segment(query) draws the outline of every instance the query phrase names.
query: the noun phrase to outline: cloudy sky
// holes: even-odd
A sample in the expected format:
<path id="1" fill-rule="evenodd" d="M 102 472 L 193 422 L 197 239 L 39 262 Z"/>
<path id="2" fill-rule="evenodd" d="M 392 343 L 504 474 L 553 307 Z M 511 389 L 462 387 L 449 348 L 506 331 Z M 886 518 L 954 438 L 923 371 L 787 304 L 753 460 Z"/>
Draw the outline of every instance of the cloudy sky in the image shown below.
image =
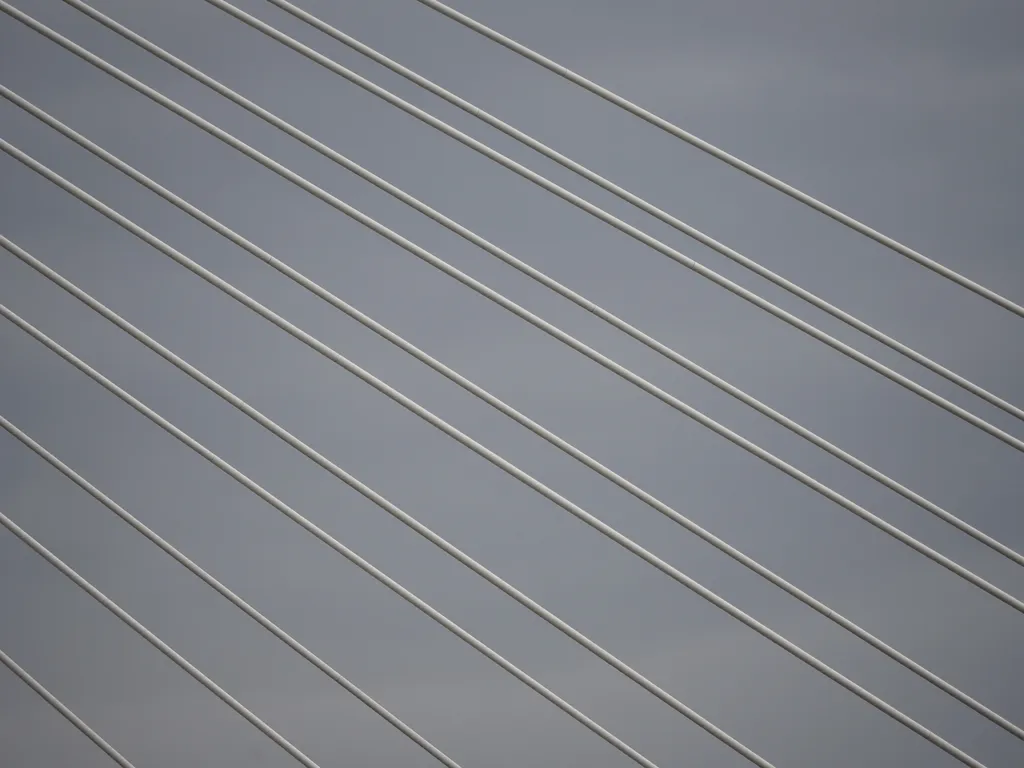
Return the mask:
<path id="1" fill-rule="evenodd" d="M 0 17 L 1 82 L 1018 724 L 1024 722 L 1024 617 L 8 18 Z M 1024 11 L 1017 2 L 462 0 L 456 7 L 1017 301 L 1024 300 L 1019 202 L 1024 198 Z M 0 156 L 0 231 L 778 766 L 928 766 L 958 763 L 8 157 Z M 94 6 L 1017 550 L 1024 549 L 1023 458 L 1016 452 L 200 1 L 95 0 Z M 630 765 L 627 759 L 9 323 L 0 323 L 0 411 L 466 767 Z M 1022 320 L 825 219 L 411 0 L 302 0 L 301 6 L 1012 402 L 1023 404 Z M 662 766 L 730 767 L 748 763 L 5 252 L 0 254 L 0 300 Z M 330 307 L 5 101 L 0 103 L 1 136 L 993 768 L 1024 763 L 1024 745 Z M 0 509 L 322 765 L 430 766 L 430 757 L 193 577 L 7 434 L 0 435 Z M 1024 596 L 1023 571 L 55 0 L 17 0 L 15 5 L 1017 596 Z M 286 755 L 7 532 L 0 531 L 0 646 L 139 766 L 285 766 Z M 1016 435 L 1024 426 L 608 195 L 262 1 L 240 6 Z M 109 765 L 108 759 L 10 673 L 0 669 L 0 754 L 6 767 Z"/>

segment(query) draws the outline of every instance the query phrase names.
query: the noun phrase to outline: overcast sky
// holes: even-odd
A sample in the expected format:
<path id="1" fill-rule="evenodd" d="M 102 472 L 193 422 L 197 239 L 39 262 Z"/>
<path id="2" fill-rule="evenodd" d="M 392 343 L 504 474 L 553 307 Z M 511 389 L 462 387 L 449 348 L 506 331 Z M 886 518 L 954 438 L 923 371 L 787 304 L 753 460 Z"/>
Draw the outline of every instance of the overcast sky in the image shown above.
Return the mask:
<path id="1" fill-rule="evenodd" d="M 1024 617 L 5 16 L 0 17 L 0 78 L 4 84 L 1018 724 L 1024 723 Z M 1024 200 L 1024 8 L 1009 0 L 460 0 L 459 9 L 1013 299 L 1024 302 L 1020 201 Z M 946 767 L 954 760 L 6 156 L 0 156 L 0 231 L 780 767 Z M 1023 456 L 200 1 L 95 0 L 94 6 L 1019 551 L 1024 550 Z M 10 324 L 0 323 L 0 411 L 466 767 L 629 766 L 629 760 Z M 301 6 L 1016 404 L 1024 404 L 1023 321 L 742 175 L 411 0 L 301 0 Z M 662 766 L 733 767 L 741 758 L 5 252 L 0 253 L 0 300 Z M 1024 764 L 1024 745 L 4 101 L 0 117 L 5 138 L 991 767 Z M 432 765 L 429 756 L 198 581 L 6 433 L 0 434 L 0 508 L 324 767 Z M 1017 596 L 1024 596 L 1023 571 L 55 0 L 17 0 L 17 6 Z M 140 767 L 287 765 L 289 759 L 248 724 L 9 534 L 0 530 L 0 646 Z M 240 6 L 1018 436 L 1024 426 L 574 176 L 260 0 Z M 0 763 L 10 768 L 106 766 L 110 760 L 12 675 L 0 668 Z"/>

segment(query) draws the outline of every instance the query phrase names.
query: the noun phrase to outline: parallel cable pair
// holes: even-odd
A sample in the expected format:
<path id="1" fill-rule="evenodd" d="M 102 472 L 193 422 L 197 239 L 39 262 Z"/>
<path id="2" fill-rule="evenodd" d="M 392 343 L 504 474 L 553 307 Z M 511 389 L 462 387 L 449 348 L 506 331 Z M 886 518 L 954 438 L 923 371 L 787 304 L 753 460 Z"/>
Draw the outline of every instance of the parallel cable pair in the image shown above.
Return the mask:
<path id="1" fill-rule="evenodd" d="M 966 764 L 976 765 L 977 764 L 976 761 L 973 761 Z M 5 148 L 6 150 L 9 146 L 8 144 L 7 146 L 5 141 L 4 145 L 5 143 Z M 51 181 L 55 180 L 50 176 L 47 177 L 51 179 Z M 7 6 L 7 4 L 5 3 L 2 5 Z M 209 2 L 211 2 L 211 0 L 206 0 Z M 212 3 L 216 5 L 219 3 Z M 70 3 L 74 5 L 75 4 L 77 3 Z M 7 10 L 7 8 L 4 8 L 4 10 Z M 79 199 L 84 199 L 80 197 L 79 197 Z M 934 742 L 933 740 L 933 743 L 937 743 L 939 742 Z M 903 723 L 906 725 L 907 725 L 907 723 Z M 39 170 L 37 167 L 36 170 Z M 911 727 L 909 724 L 908 727 Z M 942 746 L 940 743 L 939 746 Z M 65 0 L 66 2 L 69 0 Z M 60 182 L 56 182 L 54 183 L 58 183 Z M 530 476 L 526 476 L 527 478 Z M 914 721 L 910 721 L 911 723 Z M 922 733 L 920 731 L 917 732 Z M 943 747 L 944 749 L 947 747 Z M 951 754 L 955 754 L 953 753 L 951 752 Z M 217 137 L 220 138 L 220 136 Z M 65 187 L 66 189 L 68 188 L 66 187 Z M 461 439 L 460 442 L 462 442 Z M 948 748 L 947 751 L 949 751 Z M 970 758 L 967 759 L 970 760 Z M 199 126 L 202 127 L 204 126 Z M 142 238 L 145 239 L 147 238 Z M 95 63 L 94 61 L 93 63 Z M 66 133 L 65 135 L 67 135 Z M 20 157 L 19 159 L 21 159 Z M 44 175 L 46 175 L 45 173 Z M 78 196 L 77 194 L 76 196 Z M 87 200 L 86 202 L 88 202 Z M 102 210 L 101 212 L 103 212 Z M 372 221 L 371 219 L 370 221 Z M 118 223 L 120 223 L 119 221 Z M 458 439 L 457 437 L 456 439 Z M 485 448 L 484 450 L 486 450 Z M 728 605 L 727 603 L 726 605 Z M 813 658 L 812 656 L 811 658 Z M 835 679 L 834 677 L 833 679 Z M 922 735 L 924 735 L 923 733 Z M 931 740 L 930 738 L 929 740 Z M 953 749 L 955 749 L 954 747 Z M 37 31 L 38 31 L 38 30 L 37 29 Z M 52 39 L 52 38 L 51 37 L 51 39 Z M 120 78 L 119 77 L 119 79 L 120 79 Z M 134 86 L 133 85 L 133 87 L 134 87 Z M 137 88 L 137 90 L 138 90 L 138 89 Z M 6 95 L 6 94 L 5 93 L 5 95 Z M 172 101 L 172 103 L 173 103 L 173 102 Z M 180 114 L 180 113 L 179 112 L 179 114 Z M 194 121 L 193 120 L 193 122 L 194 122 Z M 271 160 L 271 162 L 272 162 L 272 161 Z M 52 173 L 52 172 L 51 171 L 51 173 Z M 130 174 L 129 173 L 129 175 L 130 175 Z M 59 177 L 58 176 L 58 178 L 59 178 Z M 70 190 L 69 189 L 69 191 L 70 191 Z M 90 204 L 91 204 L 91 203 L 90 202 Z M 94 207 L 95 207 L 95 206 L 94 205 Z M 350 215 L 351 215 L 351 214 L 350 213 Z M 378 224 L 378 226 L 379 226 L 379 225 Z M 148 240 L 147 241 L 148 243 Z M 151 242 L 151 244 L 152 244 L 152 243 Z M 443 262 L 442 261 L 442 263 L 443 263 Z M 244 294 L 243 293 L 243 295 L 244 295 Z M 500 296 L 500 295 L 499 294 L 499 296 Z M 108 319 L 109 319 L 109 318 L 108 317 Z M 339 355 L 339 357 L 340 357 L 340 356 Z M 403 404 L 404 404 L 404 403 L 403 402 Z M 454 435 L 453 434 L 453 436 L 454 436 Z M 500 458 L 500 457 L 499 456 L 499 458 Z M 531 477 L 531 479 L 532 479 L 532 478 Z M 525 480 L 524 481 L 525 483 Z M 545 493 L 545 495 L 546 495 L 546 494 Z M 550 498 L 550 497 L 549 496 L 549 498 Z M 628 541 L 628 540 L 627 539 L 627 541 Z M 1012 599 L 1012 598 L 1011 597 L 1011 599 Z M 954 688 L 954 690 L 955 690 L 955 689 Z M 863 698 L 863 697 L 862 696 L 862 698 Z M 884 711 L 884 710 L 883 709 L 883 711 Z M 1019 729 L 1018 730 L 1019 732 Z M 937 737 L 936 736 L 936 738 L 937 738 Z M 966 756 L 965 755 L 965 757 L 966 757 Z"/>
<path id="2" fill-rule="evenodd" d="M 1019 419 L 1024 419 L 1024 411 L 851 315 L 761 265 L 568 157 L 379 52 L 287 0 L 266 0 L 325 34 L 501 132 L 655 218 L 690 237 L 884 345 L 980 398 Z M 68 4 L 80 6 L 79 0 L 74 0 Z"/>
<path id="3" fill-rule="evenodd" d="M 305 768 L 320 768 L 317 764 L 177 652 L 31 536 L 0 510 L 0 524 L 46 561 L 120 620 L 240 715 Z M 119 762 L 125 759 L 97 735 L 93 742 Z M 70 720 L 92 739 L 94 732 L 82 723 L 68 710 L 58 708 L 67 718 L 70 713 L 75 718 Z M 60 703 L 55 699 L 43 696 L 54 706 Z M 0 314 L 8 315 L 8 310 L 0 304 Z"/>
<path id="4" fill-rule="evenodd" d="M 1 139 L 0 148 L 183 266 L 528 485 L 575 516 L 916 733 L 967 765 L 980 766 L 979 762 Z M 377 504 L 757 765 L 771 765 L 692 710 L 659 689 L 581 634 L 494 575 L 241 400 L 174 355 L 102 305 L 61 278 L 57 283 L 101 314 L 353 488 Z M 30 333 L 33 329 L 0 305 L 0 312 Z M 66 352 L 50 342 L 47 346 L 70 360 Z M 3 245 L 16 254 L 20 249 L 4 239 Z M 32 334 L 46 345 L 45 336 Z"/>
<path id="5" fill-rule="evenodd" d="M 0 0 L 0 10 L 5 10 L 37 31 L 76 55 L 210 134 L 341 212 L 572 348 L 694 420 L 787 474 L 847 510 L 1019 611 L 1024 612 L 1024 603 L 969 571 L 779 458 L 674 397 L 607 357 L 599 353 L 490 288 L 406 239 L 217 127 L 59 34 L 9 6 L 4 0 Z M 316 144 L 326 156 L 336 159 L 337 153 L 307 137 L 311 145 Z"/>
<path id="6" fill-rule="evenodd" d="M 869 633 L 851 621 L 790 583 L 774 572 L 699 526 L 658 499 L 625 479 L 453 370 L 270 254 L 109 153 L 46 113 L 0 85 L 0 94 L 123 173 L 292 280 L 401 349 L 547 440 L 636 497 L 680 524 L 737 561 L 945 692 L 1005 728 L 1009 726 L 1018 738 L 1024 739 L 1023 731 Z M 48 278 L 63 280 L 37 260 L 20 249 L 11 252 Z"/>
<path id="7" fill-rule="evenodd" d="M 107 495 L 1 414 L 0 426 L 20 442 L 147 539 L 167 554 L 304 659 L 348 692 L 448 768 L 459 768 L 459 765 L 362 690 L 248 603 L 158 534 L 115 502 Z M 12 253 L 21 256 L 32 256 L 4 238 L 0 243 Z M 27 322 L 23 329 L 33 335 L 40 332 L 36 329 L 29 330 Z"/>
<path id="8" fill-rule="evenodd" d="M 835 457 L 997 552 L 1020 565 L 1024 565 L 1024 556 L 881 472 L 678 353 L 672 349 L 476 234 L 261 107 L 112 19 L 88 6 L 82 6 L 83 12 L 111 30 L 327 158 L 382 190 L 512 267 L 598 317 L 653 350 Z M 75 0 L 64 0 L 77 8 L 82 4 Z"/>
<path id="9" fill-rule="evenodd" d="M 16 676 L 88 738 L 118 765 L 122 768 L 135 768 L 132 764 L 83 720 L 40 683 L 8 654 L 0 648 L 0 662 Z"/>
<path id="10" fill-rule="evenodd" d="M 655 764 L 516 666 L 481 641 L 366 560 L 180 429 L 0 303 L 0 315 L 39 342 L 198 454 L 323 543 L 384 585 L 436 622 L 633 760 L 646 768 L 658 768 Z M 771 763 L 759 758 L 751 761 L 763 768 L 772 768 Z M 375 493 L 364 486 L 364 495 Z M 192 367 L 182 361 L 182 369 Z"/>
<path id="11" fill-rule="evenodd" d="M 577 85 L 667 133 L 777 190 L 808 207 L 831 218 L 839 223 L 945 278 L 1020 317 L 1024 317 L 1024 307 L 969 279 L 811 196 L 660 117 L 525 46 L 437 0 L 415 0 L 423 5 L 436 11 L 561 77 Z M 267 0 L 286 10 L 290 10 L 282 0 Z"/>
<path id="12" fill-rule="evenodd" d="M 821 342 L 836 350 L 1012 447 L 1024 453 L 1024 442 L 844 343 L 688 257 L 676 250 L 491 148 L 423 110 L 417 107 L 249 14 L 222 0 L 204 0 L 250 26 L 354 84 L 499 164 L 656 251 L 685 266 L 705 278 Z M 81 0 L 62 0 L 73 5 Z"/>
<path id="13" fill-rule="evenodd" d="M 589 457 L 581 451 L 521 414 L 472 382 L 466 379 L 396 334 L 211 217 L 15 94 L 0 85 L 0 93 L 36 117 L 216 232 L 287 276 L 295 282 L 424 363 L 533 431 L 546 437 L 554 444 L 614 481 L 621 487 L 696 533 L 704 539 L 739 562 L 921 677 L 1023 740 L 1024 731 L 880 640 L 832 609 L 788 582 L 772 571 L 684 517 L 667 505 Z M 67 290 L 77 292 L 76 288 L 36 259 L 11 243 L 0 238 L 1 243 L 26 264 Z"/>

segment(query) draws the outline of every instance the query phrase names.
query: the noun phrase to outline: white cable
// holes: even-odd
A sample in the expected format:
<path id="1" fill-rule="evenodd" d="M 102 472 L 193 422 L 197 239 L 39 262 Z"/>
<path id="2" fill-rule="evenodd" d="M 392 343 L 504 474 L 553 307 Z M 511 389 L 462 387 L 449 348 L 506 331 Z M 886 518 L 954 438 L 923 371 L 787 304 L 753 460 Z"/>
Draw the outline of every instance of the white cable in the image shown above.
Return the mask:
<path id="1" fill-rule="evenodd" d="M 221 385 L 132 325 L 97 300 L 0 235 L 0 244 L 87 306 L 217 395 L 371 501 L 427 540 L 480 576 L 599 658 L 758 766 L 770 768 L 771 764 L 583 634 L 407 513 L 320 454 Z"/>
<path id="2" fill-rule="evenodd" d="M 0 147 L 71 194 L 258 314 L 448 435 L 554 503 L 783 649 L 965 764 L 975 766 L 977 761 L 956 747 L 727 601 L 515 466 L 294 325 L 102 203 L 0 139 Z M 230 402 L 279 437 L 359 491 L 355 479 L 237 398 Z"/>
<path id="3" fill-rule="evenodd" d="M 322 299 L 533 432 L 704 540 L 921 677 L 1017 737 L 1024 740 L 1024 730 L 962 692 L 944 680 L 888 645 L 737 549 L 705 530 L 658 499 L 612 471 L 575 447 L 426 353 L 219 222 L 33 105 L 14 95 L 13 100 L 32 114 L 147 188 Z M 70 292 L 69 283 L 44 264 L 0 235 L 0 243 L 23 262 Z"/>
<path id="4" fill-rule="evenodd" d="M 0 426 L 10 434 L 143 536 L 158 547 L 262 627 L 275 636 L 313 666 L 326 675 L 448 768 L 460 768 L 458 764 L 367 694 L 262 614 L 230 589 L 139 520 L 6 418 L 0 414 Z"/>
<path id="5" fill-rule="evenodd" d="M 1017 315 L 1024 318 L 1024 307 L 963 276 L 887 236 L 722 150 L 646 110 L 607 89 L 592 82 L 565 67 L 436 0 L 416 0 L 422 4 L 439 12 L 451 19 L 621 108 L 667 133 L 680 139 L 836 221 Z"/>
<path id="6" fill-rule="evenodd" d="M 997 396 L 857 318 L 727 246 L 530 136 L 370 47 L 287 0 L 267 0 L 267 1 L 377 63 L 482 121 L 634 206 L 848 325 L 989 403 L 1024 421 L 1024 410 Z M 63 0 L 91 16 L 91 9 L 79 0 Z"/>
<path id="7" fill-rule="evenodd" d="M 804 473 L 715 421 L 535 315 L 384 226 L 168 98 L 43 25 L 28 17 L 38 31 L 62 46 L 148 97 L 343 213 L 557 339 L 665 403 L 799 481 L 849 511 L 1019 611 L 1024 613 L 1024 603 L 986 581 Z M 68 183 L 28 157 L 31 167 L 65 188 Z M 0 10 L 5 3 L 0 0 Z"/>
<path id="8" fill-rule="evenodd" d="M 88 738 L 118 765 L 122 768 L 134 768 L 133 764 L 124 757 L 85 722 L 44 687 L 0 648 L 0 662 Z"/>
<path id="9" fill-rule="evenodd" d="M 424 111 L 241 10 L 222 0 L 204 0 L 327 69 L 344 77 L 349 81 L 523 177 L 664 255 L 812 337 L 1018 450 L 1024 453 L 1024 442 L 833 337 L 661 242 L 516 162 Z"/>
<path id="10" fill-rule="evenodd" d="M 184 432 L 0 303 L 0 315 L 8 320 L 184 444 L 326 545 L 381 583 L 460 639 L 636 762 L 646 768 L 658 768 L 655 764 L 544 686 L 363 558 L 300 514 Z M 363 486 L 355 489 L 379 505 L 372 490 Z M 755 764 L 770 768 L 770 763 L 763 761 Z"/>
<path id="11" fill-rule="evenodd" d="M 253 713 L 109 598 L 27 533 L 0 510 L 0 523 L 36 553 L 158 650 L 194 679 L 200 683 L 270 739 L 296 761 L 307 768 L 318 768 L 316 763 L 260 719 Z M 0 310 L 7 315 L 10 311 L 1 305 Z"/>
<path id="12" fill-rule="evenodd" d="M 838 447 L 693 362 L 594 303 L 564 286 L 374 174 L 237 93 L 110 18 L 86 6 L 90 17 L 274 126 L 440 224 L 622 331 L 672 361 L 844 462 L 1019 565 L 1024 565 L 1024 556 Z M 50 122 L 52 118 L 1 85 L 0 94 L 82 144 L 67 128 Z"/>
<path id="13" fill-rule="evenodd" d="M 967 756 L 964 755 L 954 748 L 950 749 L 950 745 L 946 745 L 934 739 L 929 739 L 941 747 L 949 753 L 955 756 L 963 762 L 970 765 L 981 765 Z M 922 732 L 912 726 L 908 726 L 920 733 Z M 4 309 L 1 306 L 0 309 Z"/>

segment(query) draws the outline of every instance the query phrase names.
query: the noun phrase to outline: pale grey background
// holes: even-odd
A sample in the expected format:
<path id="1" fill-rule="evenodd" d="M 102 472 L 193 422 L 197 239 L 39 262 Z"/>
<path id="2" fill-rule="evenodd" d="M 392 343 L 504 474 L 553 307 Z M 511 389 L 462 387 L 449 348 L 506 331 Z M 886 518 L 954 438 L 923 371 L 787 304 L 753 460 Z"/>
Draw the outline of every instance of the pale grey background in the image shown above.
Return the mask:
<path id="1" fill-rule="evenodd" d="M 0 74 L 6 84 L 1018 723 L 1024 721 L 1024 621 L 1008 608 L 612 376 L 8 18 L 0 18 Z M 459 8 L 1014 299 L 1024 300 L 1019 201 L 1024 193 L 1024 10 L 1016 2 L 461 1 Z M 780 766 L 954 766 L 953 760 L 653 570 L 7 157 L 0 158 L 2 231 Z M 646 249 L 197 0 L 169 3 L 96 0 L 96 6 L 1019 550 L 1024 548 L 1022 456 Z M 624 766 L 627 760 L 7 323 L 0 326 L 0 406 L 8 416 L 466 766 Z M 1021 320 L 824 219 L 409 0 L 303 0 L 303 6 L 1014 402 L 1024 402 Z M 0 300 L 143 399 L 664 766 L 739 766 L 744 762 L 8 255 L 0 258 Z M 1024 763 L 1024 746 L 584 469 L 6 103 L 0 104 L 2 135 L 993 767 Z M 0 503 L 8 514 L 325 766 L 429 766 L 430 759 L 6 435 L 0 437 Z M 286 756 L 8 534 L 0 535 L 0 644 L 141 767 L 287 765 Z M 55 0 L 19 0 L 17 5 L 1017 595 L 1024 594 L 1023 572 L 239 110 Z M 1002 426 L 1021 434 L 1020 426 L 257 0 L 240 5 Z M 6 767 L 105 766 L 108 760 L 8 672 L 0 673 L 0 762 Z"/>

